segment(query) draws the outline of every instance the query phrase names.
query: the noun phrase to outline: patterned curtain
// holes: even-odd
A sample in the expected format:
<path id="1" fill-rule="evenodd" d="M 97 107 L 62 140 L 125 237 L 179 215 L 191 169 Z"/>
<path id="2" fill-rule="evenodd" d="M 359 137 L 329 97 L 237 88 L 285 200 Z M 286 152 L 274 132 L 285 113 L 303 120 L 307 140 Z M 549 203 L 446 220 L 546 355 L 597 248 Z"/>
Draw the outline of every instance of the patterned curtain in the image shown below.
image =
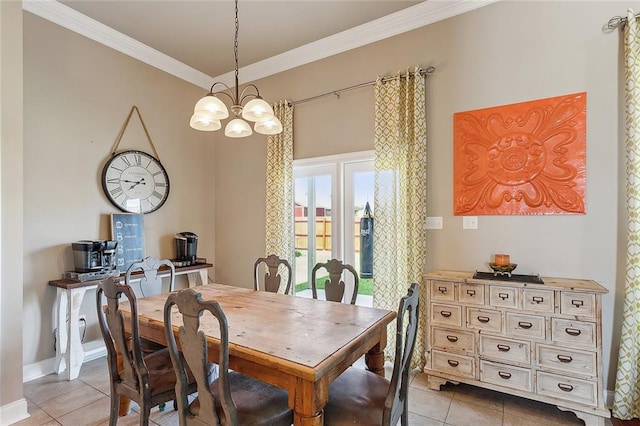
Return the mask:
<path id="1" fill-rule="evenodd" d="M 426 257 L 426 232 L 423 226 L 426 215 L 426 155 L 425 80 L 417 67 L 414 73 L 397 74 L 393 79 L 378 78 L 375 84 L 375 133 L 374 137 L 375 155 L 375 180 L 374 199 L 375 203 L 374 274 L 374 306 L 397 311 L 400 298 L 406 294 L 410 283 L 420 283 Z M 421 288 L 420 318 L 412 367 L 424 367 L 424 341 L 425 289 Z M 386 359 L 393 360 L 395 348 L 395 322 L 388 329 L 388 342 L 385 352 Z"/>
<path id="2" fill-rule="evenodd" d="M 640 27 L 633 10 L 629 9 L 624 30 L 626 124 L 626 193 L 628 225 L 624 317 L 620 345 L 614 398 L 613 415 L 620 419 L 627 420 L 640 417 L 640 257 L 640 166 Z"/>
<path id="3" fill-rule="evenodd" d="M 294 229 L 293 189 L 293 106 L 286 100 L 273 105 L 276 117 L 282 122 L 283 130 L 280 134 L 269 136 L 267 140 L 266 179 L 266 226 L 265 255 L 275 254 L 289 262 L 295 268 Z M 287 283 L 284 278 L 282 284 Z"/>

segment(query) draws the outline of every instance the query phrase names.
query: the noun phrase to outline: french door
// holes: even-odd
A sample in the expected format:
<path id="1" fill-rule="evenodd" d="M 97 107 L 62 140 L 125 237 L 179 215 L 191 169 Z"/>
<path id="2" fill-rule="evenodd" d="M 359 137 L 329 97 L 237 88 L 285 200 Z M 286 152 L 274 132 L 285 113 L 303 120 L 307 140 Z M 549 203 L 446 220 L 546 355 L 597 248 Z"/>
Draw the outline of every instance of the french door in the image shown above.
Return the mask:
<path id="1" fill-rule="evenodd" d="M 296 258 L 295 274 L 296 292 L 300 295 L 310 294 L 310 284 L 311 272 L 315 264 L 335 258 L 353 266 L 362 277 L 362 262 L 368 270 L 372 268 L 368 257 L 373 254 L 361 252 L 361 238 L 373 238 L 373 234 L 361 237 L 360 226 L 361 218 L 368 202 L 371 212 L 374 212 L 373 197 L 373 151 L 366 152 L 315 158 L 294 161 L 295 238 Z M 370 304 L 371 281 L 361 280 L 358 303 Z M 349 275 L 343 277 L 347 286 L 352 286 L 352 281 Z M 364 271 L 364 276 L 369 277 L 373 271 Z M 348 288 L 346 294 L 350 295 L 353 288 Z"/>

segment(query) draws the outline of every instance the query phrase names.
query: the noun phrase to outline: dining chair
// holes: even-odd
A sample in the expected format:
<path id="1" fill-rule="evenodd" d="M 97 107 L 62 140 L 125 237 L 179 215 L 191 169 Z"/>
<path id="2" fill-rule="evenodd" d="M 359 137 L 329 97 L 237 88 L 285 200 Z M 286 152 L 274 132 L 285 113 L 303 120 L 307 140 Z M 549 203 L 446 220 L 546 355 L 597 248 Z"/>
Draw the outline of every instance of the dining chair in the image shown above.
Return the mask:
<path id="1" fill-rule="evenodd" d="M 239 425 L 290 426 L 293 422 L 293 412 L 288 406 L 288 395 L 286 391 L 234 371 L 229 371 L 229 335 L 227 319 L 220 305 L 214 300 L 203 301 L 200 293 L 188 288 L 169 294 L 164 307 L 164 319 L 166 338 L 177 380 L 176 389 L 179 421 L 180 425 L 217 425 L 234 426 Z M 207 333 L 219 328 L 219 343 L 213 355 L 218 365 L 218 378 L 209 384 L 203 374 L 195 374 L 198 396 L 189 404 L 186 391 L 187 385 L 186 365 L 194 372 L 203 372 L 209 362 L 208 343 L 202 330 L 204 326 L 201 321 L 205 317 L 215 320 L 206 323 Z M 172 324 L 172 313 L 174 304 L 182 316 L 182 324 L 175 335 Z M 184 358 L 179 358 L 176 339 L 177 334 Z"/>
<path id="2" fill-rule="evenodd" d="M 408 397 L 409 371 L 416 340 L 419 305 L 419 288 L 417 283 L 411 283 L 406 296 L 402 297 L 399 306 L 397 317 L 395 356 L 392 375 L 390 380 L 369 371 L 356 367 L 350 367 L 331 384 L 329 390 L 329 399 L 324 410 L 324 420 L 327 425 L 337 426 L 358 424 L 363 425 L 372 425 L 395 426 L 400 419 L 403 426 L 408 425 Z"/>
<path id="3" fill-rule="evenodd" d="M 311 276 L 312 294 L 314 299 L 318 299 L 316 280 L 316 275 L 319 270 L 324 269 L 329 273 L 329 277 L 325 282 L 325 299 L 331 301 L 341 302 L 344 296 L 345 290 L 345 282 L 341 279 L 343 271 L 349 271 L 353 276 L 354 280 L 353 287 L 353 291 L 350 302 L 351 304 L 355 304 L 358 292 L 359 277 L 357 271 L 350 264 L 343 264 L 339 259 L 331 259 L 324 263 L 318 263 L 313 267 Z"/>
<path id="4" fill-rule="evenodd" d="M 287 273 L 287 279 L 284 294 L 290 294 L 292 279 L 292 270 L 291 266 L 287 260 L 279 258 L 276 254 L 272 254 L 266 257 L 258 258 L 254 265 L 254 290 L 258 291 L 261 290 L 277 293 L 281 287 L 282 277 L 278 272 L 282 264 Z M 265 269 L 264 279 L 260 280 L 260 270 Z"/>
<path id="5" fill-rule="evenodd" d="M 107 349 L 107 358 L 110 381 L 110 425 L 114 426 L 117 422 L 121 395 L 136 402 L 140 408 L 140 425 L 148 425 L 151 408 L 175 399 L 175 389 L 176 379 L 172 366 L 170 354 L 167 348 L 155 350 L 145 353 L 139 335 L 137 299 L 130 285 L 118 283 L 115 278 L 109 277 L 97 285 L 96 302 L 99 326 Z M 131 313 L 130 320 L 126 324 L 123 315 L 120 311 L 121 297 L 128 303 L 127 307 Z M 188 389 L 191 394 L 195 391 L 195 382 L 192 375 L 189 371 Z M 103 306 L 103 295 L 106 300 L 106 306 Z"/>
<path id="6" fill-rule="evenodd" d="M 169 284 L 168 291 L 173 291 L 175 284 L 175 268 L 172 262 L 167 259 L 159 259 L 152 256 L 148 256 L 140 261 L 132 264 L 127 268 L 125 275 L 125 283 L 131 286 L 131 276 L 133 272 L 142 271 L 143 275 L 140 279 L 139 284 L 142 297 L 150 296 L 162 293 L 162 277 L 159 276 L 159 271 L 161 266 L 166 266 L 169 270 Z"/>

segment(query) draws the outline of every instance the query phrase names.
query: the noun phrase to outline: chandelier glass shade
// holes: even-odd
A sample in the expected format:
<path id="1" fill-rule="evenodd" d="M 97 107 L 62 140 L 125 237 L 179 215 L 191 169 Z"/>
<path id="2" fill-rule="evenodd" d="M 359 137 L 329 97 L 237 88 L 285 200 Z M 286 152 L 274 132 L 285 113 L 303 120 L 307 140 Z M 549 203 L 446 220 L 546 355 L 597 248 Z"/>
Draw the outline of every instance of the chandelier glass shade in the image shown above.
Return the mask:
<path id="1" fill-rule="evenodd" d="M 239 27 L 238 14 L 238 0 L 235 0 L 235 42 L 234 46 L 235 62 L 235 87 L 233 88 L 222 82 L 215 82 L 208 93 L 196 103 L 193 114 L 190 120 L 190 126 L 196 130 L 205 131 L 215 131 L 222 127 L 221 120 L 229 118 L 229 110 L 219 96 L 223 95 L 229 98 L 232 104 L 230 108 L 235 117 L 225 125 L 225 136 L 234 138 L 245 137 L 253 133 L 250 125 L 247 121 L 254 122 L 254 128 L 257 133 L 268 135 L 279 134 L 282 130 L 282 124 L 274 114 L 273 108 L 261 98 L 258 88 L 253 84 L 249 84 L 240 93 L 238 79 L 238 36 Z M 214 92 L 215 85 L 223 85 L 223 90 Z"/>

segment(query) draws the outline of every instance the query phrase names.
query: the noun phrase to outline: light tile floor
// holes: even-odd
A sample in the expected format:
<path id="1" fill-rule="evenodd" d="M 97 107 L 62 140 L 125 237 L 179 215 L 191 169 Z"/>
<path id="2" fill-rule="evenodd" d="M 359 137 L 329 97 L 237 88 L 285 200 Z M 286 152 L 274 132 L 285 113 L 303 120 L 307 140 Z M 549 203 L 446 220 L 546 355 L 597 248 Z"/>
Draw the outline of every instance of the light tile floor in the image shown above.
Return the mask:
<path id="1" fill-rule="evenodd" d="M 553 406 L 467 385 L 444 385 L 440 391 L 428 390 L 426 376 L 422 373 L 413 374 L 409 392 L 409 423 L 413 426 L 500 426 L 516 426 L 579 425 L 584 424 L 573 413 L 563 412 Z M 78 380 L 65 381 L 62 376 L 50 375 L 25 383 L 24 392 L 31 417 L 15 424 L 21 426 L 54 425 L 82 426 L 89 425 L 108 425 L 109 415 L 109 390 L 106 358 L 100 358 L 83 364 Z M 167 409 L 161 413 L 157 407 L 152 410 L 151 425 L 178 425 L 177 415 L 172 408 L 172 404 L 168 404 Z M 137 425 L 139 421 L 137 407 L 134 403 L 130 415 L 119 418 L 118 425 Z M 608 418 L 605 424 L 611 426 Z"/>

